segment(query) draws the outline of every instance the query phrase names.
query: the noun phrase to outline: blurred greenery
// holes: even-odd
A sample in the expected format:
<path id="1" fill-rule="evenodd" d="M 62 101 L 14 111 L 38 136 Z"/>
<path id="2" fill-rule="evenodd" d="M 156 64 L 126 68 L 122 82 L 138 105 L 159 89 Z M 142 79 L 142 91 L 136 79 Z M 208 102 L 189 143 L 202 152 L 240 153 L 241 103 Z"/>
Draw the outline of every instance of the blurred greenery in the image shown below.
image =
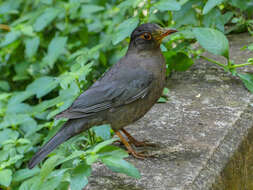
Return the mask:
<path id="1" fill-rule="evenodd" d="M 253 76 L 249 74 L 237 73 L 236 68 L 241 66 L 233 64 L 229 57 L 229 50 L 228 41 L 224 34 L 242 32 L 246 31 L 253 35 L 253 4 L 252 0 L 141 0 L 16 0 L 0 0 L 0 111 L 0 189 L 34 190 L 38 189 L 63 190 L 69 187 L 76 190 L 81 189 L 88 183 L 88 177 L 91 173 L 91 166 L 94 162 L 101 161 L 113 171 L 123 173 L 136 178 L 140 177 L 138 170 L 132 165 L 124 160 L 128 155 L 124 150 L 110 144 L 118 139 L 112 139 L 113 131 L 106 125 L 94 128 L 83 134 L 73 138 L 54 151 L 44 163 L 31 170 L 27 169 L 27 162 L 40 146 L 48 140 L 61 126 L 64 121 L 54 121 L 53 117 L 58 113 L 69 107 L 76 97 L 86 89 L 126 52 L 131 31 L 139 24 L 147 22 L 155 22 L 164 27 L 171 27 L 178 28 L 180 32 L 165 40 L 161 47 L 167 62 L 167 74 L 173 71 L 185 71 L 194 63 L 194 59 L 200 57 L 204 50 L 227 58 L 227 65 L 216 62 L 208 58 L 204 58 L 218 65 L 240 77 L 247 88 L 253 93 Z M 196 49 L 193 44 L 197 41 L 203 48 Z M 252 65 L 253 61 L 249 59 L 243 66 Z M 160 99 L 160 103 L 167 100 Z M 252 45 L 248 48 L 253 51 Z"/>

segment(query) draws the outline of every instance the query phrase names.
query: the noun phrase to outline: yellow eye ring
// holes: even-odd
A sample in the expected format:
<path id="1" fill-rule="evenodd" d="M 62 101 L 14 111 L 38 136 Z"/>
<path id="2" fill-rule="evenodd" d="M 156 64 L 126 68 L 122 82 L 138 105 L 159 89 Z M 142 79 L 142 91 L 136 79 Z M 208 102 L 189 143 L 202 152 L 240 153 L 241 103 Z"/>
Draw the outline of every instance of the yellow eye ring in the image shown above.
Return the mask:
<path id="1" fill-rule="evenodd" d="M 146 32 L 144 33 L 140 36 L 142 39 L 149 40 L 151 40 L 152 37 L 150 36 L 152 35 Z"/>

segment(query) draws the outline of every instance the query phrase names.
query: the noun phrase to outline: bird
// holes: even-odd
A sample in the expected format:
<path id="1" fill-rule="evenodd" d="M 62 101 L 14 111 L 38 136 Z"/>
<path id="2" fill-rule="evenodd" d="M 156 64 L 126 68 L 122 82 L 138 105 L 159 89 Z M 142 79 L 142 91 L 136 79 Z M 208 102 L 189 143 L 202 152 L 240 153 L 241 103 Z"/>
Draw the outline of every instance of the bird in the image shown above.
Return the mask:
<path id="1" fill-rule="evenodd" d="M 134 150 L 133 145 L 137 146 L 145 145 L 145 142 L 138 141 L 127 132 L 124 127 L 136 121 L 145 115 L 157 101 L 162 94 L 164 88 L 166 76 L 166 64 L 165 59 L 161 51 L 160 46 L 162 39 L 170 34 L 177 32 L 176 29 L 160 27 L 157 23 L 145 23 L 136 27 L 131 34 L 128 49 L 124 57 L 123 57 L 108 70 L 73 102 L 71 106 L 54 117 L 57 119 L 62 118 L 67 118 L 68 120 L 54 136 L 32 157 L 28 164 L 28 168 L 31 169 L 45 158 L 50 152 L 69 139 L 83 132 L 96 125 L 109 124 L 129 152 L 136 158 L 145 158 L 145 155 Z"/>

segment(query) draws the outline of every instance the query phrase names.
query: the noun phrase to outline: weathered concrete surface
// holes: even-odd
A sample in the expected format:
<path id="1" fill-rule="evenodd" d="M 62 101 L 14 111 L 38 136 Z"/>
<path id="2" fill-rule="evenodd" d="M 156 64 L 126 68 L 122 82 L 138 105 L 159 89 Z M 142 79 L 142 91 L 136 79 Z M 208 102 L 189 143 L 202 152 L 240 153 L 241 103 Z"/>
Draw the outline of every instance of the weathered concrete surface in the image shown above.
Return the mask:
<path id="1" fill-rule="evenodd" d="M 245 138 L 233 156 L 228 163 L 225 168 L 221 173 L 219 177 L 217 177 L 216 182 L 212 185 L 212 190 L 252 190 L 253 188 L 253 139 L 253 129 L 252 127 L 249 131 L 247 138 Z M 253 113 L 248 113 L 251 114 Z"/>
<path id="2" fill-rule="evenodd" d="M 211 188 L 213 184 L 222 184 L 221 179 L 223 169 L 238 149 L 243 139 L 247 138 L 249 132 L 253 126 L 253 108 L 252 104 L 253 96 L 243 87 L 242 82 L 235 77 L 225 73 L 222 69 L 210 63 L 205 63 L 202 61 L 193 66 L 189 71 L 181 73 L 176 73 L 168 81 L 167 85 L 170 90 L 170 97 L 168 102 L 164 104 L 156 104 L 148 114 L 134 125 L 128 127 L 129 131 L 140 140 L 145 139 L 160 145 L 158 148 L 148 149 L 150 154 L 155 154 L 156 158 L 150 158 L 143 160 L 137 160 L 130 157 L 128 160 L 134 164 L 140 171 L 142 176 L 139 180 L 134 179 L 121 174 L 114 173 L 101 164 L 98 164 L 93 167 L 93 173 L 86 190 L 196 190 L 194 189 L 206 190 Z M 248 35 L 231 36 L 231 56 L 235 63 L 244 63 L 250 55 L 248 51 L 242 51 L 239 49 L 253 41 Z M 215 189 L 226 189 L 225 185 Z"/>

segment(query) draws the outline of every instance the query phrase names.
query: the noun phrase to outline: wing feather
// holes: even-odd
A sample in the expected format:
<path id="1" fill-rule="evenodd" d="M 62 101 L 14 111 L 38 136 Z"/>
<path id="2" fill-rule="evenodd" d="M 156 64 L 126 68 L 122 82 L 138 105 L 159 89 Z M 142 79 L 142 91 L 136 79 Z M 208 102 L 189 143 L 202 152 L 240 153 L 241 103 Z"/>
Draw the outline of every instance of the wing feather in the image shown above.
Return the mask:
<path id="1" fill-rule="evenodd" d="M 79 96 L 73 103 L 71 107 L 56 116 L 58 118 L 63 117 L 71 119 L 77 118 L 88 117 L 93 115 L 98 112 L 124 105 L 129 104 L 137 100 L 145 97 L 148 93 L 150 88 L 149 88 L 153 78 L 153 75 L 149 73 L 138 70 L 131 70 L 131 75 L 120 76 L 119 80 L 115 80 L 110 82 L 107 81 L 96 84 L 91 87 Z"/>

